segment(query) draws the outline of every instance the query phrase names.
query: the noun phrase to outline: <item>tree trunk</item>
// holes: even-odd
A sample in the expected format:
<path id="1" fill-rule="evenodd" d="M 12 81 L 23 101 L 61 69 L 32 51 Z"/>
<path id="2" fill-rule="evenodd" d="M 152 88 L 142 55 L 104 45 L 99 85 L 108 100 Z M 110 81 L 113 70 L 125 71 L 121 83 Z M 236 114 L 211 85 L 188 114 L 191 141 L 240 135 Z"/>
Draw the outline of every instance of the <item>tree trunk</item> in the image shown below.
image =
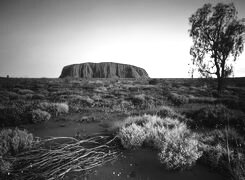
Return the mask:
<path id="1" fill-rule="evenodd" d="M 223 78 L 221 77 L 216 78 L 218 79 L 218 89 L 217 87 L 218 92 L 218 96 L 220 96 L 222 92 L 223 86 Z"/>

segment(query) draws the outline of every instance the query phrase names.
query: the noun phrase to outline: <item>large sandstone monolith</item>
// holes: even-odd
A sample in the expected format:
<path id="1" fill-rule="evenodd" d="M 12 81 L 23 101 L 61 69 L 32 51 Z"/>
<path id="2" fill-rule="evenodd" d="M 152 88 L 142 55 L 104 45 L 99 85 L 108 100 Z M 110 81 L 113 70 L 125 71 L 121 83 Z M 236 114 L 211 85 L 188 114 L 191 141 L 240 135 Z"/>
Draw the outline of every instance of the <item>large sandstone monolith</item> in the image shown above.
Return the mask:
<path id="1" fill-rule="evenodd" d="M 149 78 L 147 72 L 143 69 L 135 66 L 124 64 L 115 63 L 111 62 L 104 62 L 100 63 L 86 63 L 69 65 L 64 67 L 60 76 L 60 78 L 70 77 L 77 78 L 145 78 Z"/>

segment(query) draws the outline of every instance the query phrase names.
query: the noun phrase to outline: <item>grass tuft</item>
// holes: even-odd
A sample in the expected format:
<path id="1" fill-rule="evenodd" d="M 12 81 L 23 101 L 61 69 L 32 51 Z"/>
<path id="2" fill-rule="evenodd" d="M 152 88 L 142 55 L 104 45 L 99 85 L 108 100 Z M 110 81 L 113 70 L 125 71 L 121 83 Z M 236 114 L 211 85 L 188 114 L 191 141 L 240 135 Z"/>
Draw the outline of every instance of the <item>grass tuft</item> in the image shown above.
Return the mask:
<path id="1" fill-rule="evenodd" d="M 190 132 L 185 123 L 180 122 L 178 119 L 167 118 L 163 119 L 157 116 L 143 115 L 144 116 L 129 117 L 120 125 L 122 126 L 119 130 L 118 136 L 123 146 L 128 149 L 137 148 L 141 147 L 143 145 L 149 146 L 159 150 L 159 158 L 161 163 L 168 169 L 174 170 L 181 169 L 185 169 L 190 167 L 195 164 L 196 160 L 200 158 L 202 154 L 202 152 L 199 147 L 199 143 L 198 139 L 194 134 Z"/>

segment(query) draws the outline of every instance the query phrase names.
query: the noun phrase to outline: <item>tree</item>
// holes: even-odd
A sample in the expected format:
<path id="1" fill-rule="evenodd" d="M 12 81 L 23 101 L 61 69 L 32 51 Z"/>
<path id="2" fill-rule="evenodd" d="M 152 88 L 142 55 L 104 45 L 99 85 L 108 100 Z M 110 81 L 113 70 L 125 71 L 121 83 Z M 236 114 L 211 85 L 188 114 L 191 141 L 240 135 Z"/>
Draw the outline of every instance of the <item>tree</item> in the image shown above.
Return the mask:
<path id="1" fill-rule="evenodd" d="M 206 4 L 201 8 L 200 8 L 189 18 L 189 22 L 192 28 L 189 30 L 190 36 L 193 40 L 193 45 L 190 50 L 190 54 L 193 56 L 192 61 L 193 65 L 197 68 L 200 74 L 205 77 L 211 77 L 216 76 L 218 83 L 218 91 L 220 95 L 223 85 L 223 80 L 227 77 L 233 73 L 233 66 L 232 64 L 242 52 L 244 47 L 245 23 L 245 19 L 238 19 L 237 15 L 238 13 L 233 3 L 229 4 L 219 3 L 213 7 L 211 4 Z"/>

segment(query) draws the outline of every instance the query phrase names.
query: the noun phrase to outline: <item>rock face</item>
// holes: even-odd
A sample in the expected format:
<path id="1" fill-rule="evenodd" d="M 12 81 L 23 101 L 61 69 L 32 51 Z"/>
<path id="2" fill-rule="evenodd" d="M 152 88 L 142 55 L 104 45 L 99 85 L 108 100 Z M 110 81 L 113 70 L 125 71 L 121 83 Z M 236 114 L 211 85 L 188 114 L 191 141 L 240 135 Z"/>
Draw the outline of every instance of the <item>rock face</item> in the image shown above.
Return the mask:
<path id="1" fill-rule="evenodd" d="M 86 63 L 69 65 L 64 67 L 60 76 L 60 78 L 70 77 L 77 78 L 149 78 L 147 72 L 143 69 L 135 66 L 124 64 L 115 63 L 111 62 L 103 62 L 101 63 Z"/>

